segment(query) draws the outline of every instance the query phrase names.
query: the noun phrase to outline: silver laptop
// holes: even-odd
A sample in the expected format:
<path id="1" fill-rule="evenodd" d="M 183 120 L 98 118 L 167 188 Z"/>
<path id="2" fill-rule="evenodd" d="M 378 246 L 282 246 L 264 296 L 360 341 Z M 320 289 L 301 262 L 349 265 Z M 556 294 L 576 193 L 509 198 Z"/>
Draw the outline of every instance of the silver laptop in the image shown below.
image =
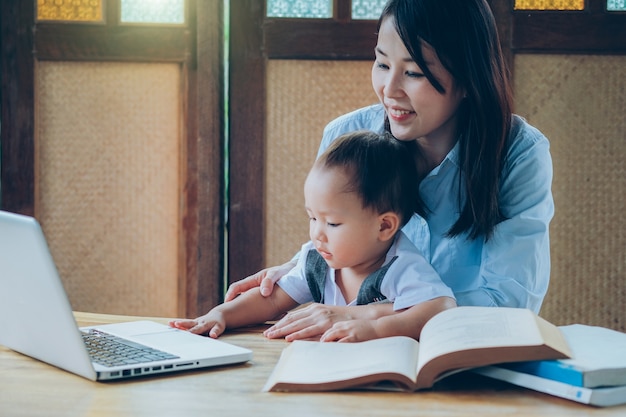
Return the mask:
<path id="1" fill-rule="evenodd" d="M 253 358 L 250 350 L 221 341 L 175 329 L 152 321 L 138 321 L 82 328 L 78 328 L 69 302 L 39 223 L 31 217 L 0 211 L 0 344 L 21 353 L 92 380 L 110 380 L 165 373 L 184 370 L 245 362 Z M 101 352 L 103 345 L 115 346 L 117 358 Z"/>

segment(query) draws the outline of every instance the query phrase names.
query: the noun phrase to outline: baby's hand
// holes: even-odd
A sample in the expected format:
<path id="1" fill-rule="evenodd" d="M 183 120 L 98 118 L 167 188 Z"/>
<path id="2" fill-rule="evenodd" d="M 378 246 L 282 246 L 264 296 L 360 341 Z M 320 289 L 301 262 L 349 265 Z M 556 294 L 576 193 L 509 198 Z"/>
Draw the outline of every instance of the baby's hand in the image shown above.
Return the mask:
<path id="1" fill-rule="evenodd" d="M 168 323 L 170 327 L 175 328 L 180 330 L 189 331 L 189 330 L 197 325 L 197 322 L 194 320 L 188 320 L 179 319 L 175 320 L 172 320 Z"/>
<path id="2" fill-rule="evenodd" d="M 369 320 L 357 319 L 338 322 L 325 332 L 319 340 L 323 342 L 330 342 L 334 341 L 341 342 L 356 342 L 374 339 L 380 337 L 376 331 L 375 320 Z"/>
<path id="3" fill-rule="evenodd" d="M 211 338 L 216 338 L 223 333 L 226 327 L 226 324 L 222 314 L 212 311 L 205 315 L 192 320 L 193 319 L 183 319 L 173 320 L 169 322 L 170 326 L 178 329 L 188 331 L 195 334 L 208 334 Z"/>

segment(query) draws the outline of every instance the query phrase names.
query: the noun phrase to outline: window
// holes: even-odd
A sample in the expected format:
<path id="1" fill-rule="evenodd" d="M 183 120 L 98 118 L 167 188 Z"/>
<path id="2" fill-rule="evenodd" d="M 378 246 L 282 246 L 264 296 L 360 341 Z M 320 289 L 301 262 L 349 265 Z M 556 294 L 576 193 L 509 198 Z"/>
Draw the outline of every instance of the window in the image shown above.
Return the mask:
<path id="1" fill-rule="evenodd" d="M 117 1 L 95 0 L 36 0 L 36 18 L 37 22 L 90 23 L 106 24 L 106 7 L 116 10 L 120 10 L 116 19 L 121 23 L 160 24 L 175 24 L 180 25 L 185 23 L 185 0 L 121 0 Z"/>
<path id="2" fill-rule="evenodd" d="M 515 0 L 514 7 L 515 10 L 540 10 L 544 11 L 549 10 L 563 11 L 570 10 L 578 11 L 584 10 L 585 4 L 585 0 Z"/>

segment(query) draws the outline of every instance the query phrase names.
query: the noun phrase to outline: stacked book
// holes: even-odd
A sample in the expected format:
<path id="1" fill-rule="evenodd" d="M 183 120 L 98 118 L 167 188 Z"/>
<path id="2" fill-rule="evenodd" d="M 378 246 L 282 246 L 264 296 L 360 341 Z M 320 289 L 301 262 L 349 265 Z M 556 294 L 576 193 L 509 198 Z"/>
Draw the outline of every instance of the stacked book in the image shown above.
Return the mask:
<path id="1" fill-rule="evenodd" d="M 521 362 L 493 365 L 471 370 L 474 372 L 520 386 L 582 403 L 601 407 L 626 404 L 626 334 L 606 328 L 576 324 L 559 327 L 569 344 L 573 358 Z"/>

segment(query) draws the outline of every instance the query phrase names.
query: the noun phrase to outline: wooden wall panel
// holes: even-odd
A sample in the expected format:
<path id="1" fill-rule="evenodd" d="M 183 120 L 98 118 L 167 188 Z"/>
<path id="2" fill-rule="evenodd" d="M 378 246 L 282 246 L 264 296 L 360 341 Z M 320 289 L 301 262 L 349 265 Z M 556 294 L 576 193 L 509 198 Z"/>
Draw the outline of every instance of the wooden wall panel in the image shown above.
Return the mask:
<path id="1" fill-rule="evenodd" d="M 181 175 L 181 72 L 179 64 L 64 62 L 42 62 L 37 66 L 36 157 L 36 188 L 35 213 L 42 225 L 74 310 L 142 315 L 176 316 L 178 312 L 177 291 L 180 265 L 178 260 Z"/>

